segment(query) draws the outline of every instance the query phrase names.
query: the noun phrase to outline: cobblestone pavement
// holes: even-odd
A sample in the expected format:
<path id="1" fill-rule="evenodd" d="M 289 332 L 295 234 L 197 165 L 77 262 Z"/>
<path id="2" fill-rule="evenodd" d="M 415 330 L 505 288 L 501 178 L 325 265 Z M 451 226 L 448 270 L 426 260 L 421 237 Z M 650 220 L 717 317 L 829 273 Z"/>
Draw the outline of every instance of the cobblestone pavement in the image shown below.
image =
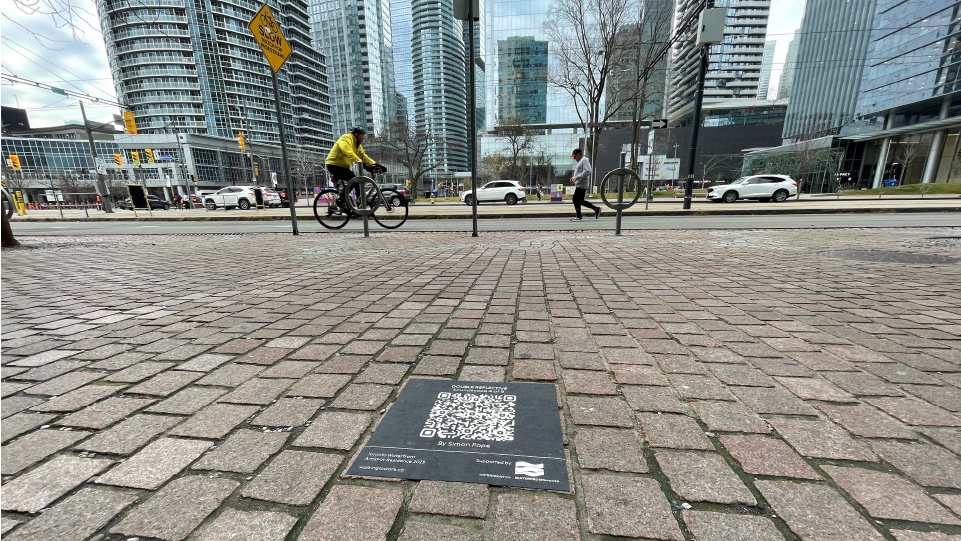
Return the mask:
<path id="1" fill-rule="evenodd" d="M 365 240 L 358 236 L 248 235 L 23 239 L 34 247 L 2 252 L 2 532 L 9 541 L 74 539 L 329 540 L 545 540 L 637 538 L 664 540 L 947 541 L 961 537 L 961 229 L 666 232 L 627 234 L 505 233 L 474 239 L 458 234 L 398 234 Z M 346 467 L 409 377 L 555 383 L 574 489 L 570 494 L 468 484 L 344 478 Z"/>

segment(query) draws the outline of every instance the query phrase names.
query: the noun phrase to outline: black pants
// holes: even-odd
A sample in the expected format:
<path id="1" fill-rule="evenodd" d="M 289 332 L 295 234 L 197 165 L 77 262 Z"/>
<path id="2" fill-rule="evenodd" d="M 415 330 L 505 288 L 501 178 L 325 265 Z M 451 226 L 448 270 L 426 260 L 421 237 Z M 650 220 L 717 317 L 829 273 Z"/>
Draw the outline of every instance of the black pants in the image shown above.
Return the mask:
<path id="1" fill-rule="evenodd" d="M 582 218 L 581 207 L 584 206 L 593 210 L 596 212 L 599 208 L 590 202 L 585 200 L 586 189 L 582 188 L 575 188 L 575 192 L 573 198 L 573 203 L 575 207 L 576 215 L 578 218 Z"/>
<path id="2" fill-rule="evenodd" d="M 326 164 L 327 170 L 334 181 L 334 185 L 337 189 L 339 194 L 351 179 L 356 177 L 355 173 L 349 168 L 328 164 Z M 359 197 L 358 187 L 353 190 L 355 197 Z M 343 200 L 340 205 L 346 209 Z"/>

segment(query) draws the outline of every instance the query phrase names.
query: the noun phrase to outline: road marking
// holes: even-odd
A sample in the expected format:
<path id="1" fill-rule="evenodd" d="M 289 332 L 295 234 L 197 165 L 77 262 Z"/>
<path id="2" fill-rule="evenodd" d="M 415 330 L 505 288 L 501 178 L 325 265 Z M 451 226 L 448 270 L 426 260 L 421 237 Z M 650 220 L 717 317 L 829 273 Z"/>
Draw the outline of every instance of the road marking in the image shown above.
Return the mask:
<path id="1" fill-rule="evenodd" d="M 156 225 L 141 225 L 137 227 L 148 228 L 157 228 L 161 226 Z"/>

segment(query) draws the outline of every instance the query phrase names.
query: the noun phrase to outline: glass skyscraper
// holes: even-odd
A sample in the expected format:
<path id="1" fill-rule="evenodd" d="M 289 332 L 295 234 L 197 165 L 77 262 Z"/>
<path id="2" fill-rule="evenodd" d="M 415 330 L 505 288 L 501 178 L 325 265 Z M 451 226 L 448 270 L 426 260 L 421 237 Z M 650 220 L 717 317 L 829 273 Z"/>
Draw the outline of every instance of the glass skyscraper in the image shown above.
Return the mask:
<path id="1" fill-rule="evenodd" d="M 363 126 L 371 133 L 385 133 L 395 112 L 394 60 L 391 25 L 391 6 L 389 0 L 310 0 L 311 32 L 314 46 L 326 56 L 331 90 L 332 119 L 335 135 L 347 132 L 353 126 Z"/>
<path id="2" fill-rule="evenodd" d="M 279 142 L 269 65 L 247 26 L 260 6 L 249 0 L 98 0 L 98 9 L 118 98 L 130 107 L 137 119 L 138 130 L 144 133 L 186 132 L 233 138 L 242 130 L 248 139 L 264 142 Z M 323 56 L 311 47 L 306 0 L 281 0 L 271 3 L 275 17 L 282 27 L 293 52 L 278 77 L 289 143 L 309 148 L 323 149 L 332 144 L 328 90 Z"/>
<path id="3" fill-rule="evenodd" d="M 796 58 L 787 60 L 794 63 L 789 103 L 783 134 L 784 139 L 808 138 L 836 133 L 841 127 L 853 121 L 862 69 L 866 60 L 876 0 L 850 0 L 844 3 L 833 0 L 809 0 L 806 5 L 805 14 L 799 31 L 791 44 Z"/>
<path id="4" fill-rule="evenodd" d="M 412 33 L 411 38 L 411 57 L 414 111 L 415 122 L 424 123 L 434 138 L 435 144 L 428 149 L 425 159 L 428 164 L 441 163 L 435 171 L 439 174 L 449 174 L 468 170 L 468 135 L 466 57 L 462 23 L 453 17 L 453 3 L 436 0 L 412 0 L 411 5 Z"/>
<path id="5" fill-rule="evenodd" d="M 547 123 L 548 41 L 535 40 L 532 36 L 512 36 L 498 42 L 498 114 L 500 119 L 515 119 L 521 123 L 538 124 Z"/>

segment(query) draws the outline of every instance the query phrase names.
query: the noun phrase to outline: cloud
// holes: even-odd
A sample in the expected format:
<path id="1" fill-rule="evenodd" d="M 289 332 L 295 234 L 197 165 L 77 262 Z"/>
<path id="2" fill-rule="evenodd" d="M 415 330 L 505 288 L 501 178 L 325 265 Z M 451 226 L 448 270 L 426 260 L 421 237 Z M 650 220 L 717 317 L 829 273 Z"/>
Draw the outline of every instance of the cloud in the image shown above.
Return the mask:
<path id="1" fill-rule="evenodd" d="M 26 13 L 15 0 L 0 0 L 0 12 L 2 16 L 2 39 L 0 43 L 0 59 L 4 73 L 101 98 L 116 100 L 116 93 L 112 79 L 103 38 L 100 32 L 96 4 L 93 0 L 77 0 L 71 4 L 76 6 L 73 28 L 57 24 L 51 15 L 42 13 Z M 79 120 L 81 116 L 76 98 L 68 98 L 43 89 L 23 84 L 12 85 L 7 81 L 3 81 L 0 99 L 3 105 L 27 109 L 31 125 L 36 127 L 61 125 L 66 121 Z M 86 103 L 88 119 L 103 122 L 112 121 L 113 114 L 119 113 L 119 108 Z"/>

